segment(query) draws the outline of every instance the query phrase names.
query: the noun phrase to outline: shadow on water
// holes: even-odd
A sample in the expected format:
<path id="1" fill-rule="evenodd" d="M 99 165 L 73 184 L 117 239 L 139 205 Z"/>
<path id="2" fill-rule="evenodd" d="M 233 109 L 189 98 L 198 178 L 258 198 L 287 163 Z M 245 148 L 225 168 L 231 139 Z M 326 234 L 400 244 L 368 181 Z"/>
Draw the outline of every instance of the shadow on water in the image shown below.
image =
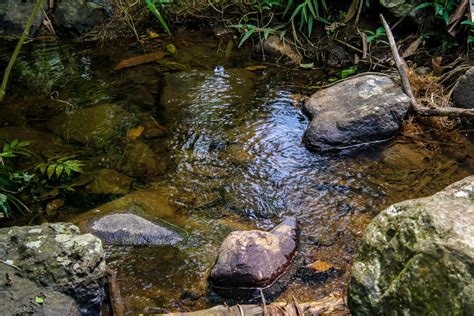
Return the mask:
<path id="1" fill-rule="evenodd" d="M 333 292 L 344 292 L 357 243 L 370 219 L 388 204 L 409 198 L 430 194 L 450 183 L 472 173 L 472 158 L 468 155 L 460 156 L 440 155 L 433 159 L 425 159 L 416 167 L 400 167 L 388 163 L 384 153 L 389 144 L 366 150 L 355 155 L 323 155 L 309 152 L 300 141 L 308 121 L 295 104 L 289 84 L 304 84 L 305 80 L 316 80 L 317 74 L 300 70 L 278 75 L 286 70 L 271 69 L 260 73 L 253 73 L 242 68 L 252 61 L 226 61 L 211 48 L 203 49 L 196 38 L 191 46 L 179 45 L 191 39 L 178 37 L 176 46 L 183 56 L 169 57 L 172 62 L 190 63 L 192 71 L 171 71 L 159 64 L 143 66 L 117 73 L 111 69 L 121 57 L 93 49 L 79 50 L 70 46 L 50 44 L 22 56 L 17 71 L 29 70 L 16 78 L 18 86 L 28 85 L 22 76 L 26 76 L 33 87 L 40 86 L 48 92 L 57 91 L 60 98 L 73 106 L 72 111 L 97 104 L 115 103 L 133 115 L 137 126 L 152 118 L 167 128 L 165 138 L 143 140 L 167 166 L 164 172 L 143 178 L 135 178 L 135 189 L 138 193 L 130 199 L 140 204 L 140 211 L 151 217 L 159 217 L 181 227 L 190 236 L 177 247 L 128 247 L 106 246 L 108 264 L 118 272 L 119 283 L 129 310 L 134 313 L 191 310 L 209 306 L 206 276 L 217 255 L 218 246 L 231 230 L 256 228 L 269 229 L 285 216 L 294 215 L 299 218 L 301 230 L 300 251 L 292 272 L 317 260 L 328 262 L 333 266 L 332 272 L 314 275 L 297 272 L 290 276 L 277 298 L 290 301 L 293 295 L 300 301 L 314 300 Z M 71 144 L 77 150 L 85 149 L 92 154 L 81 158 L 90 161 L 91 168 L 115 168 L 127 137 L 123 136 L 107 148 L 93 150 L 81 144 Z M 40 130 L 47 131 L 45 122 L 32 122 L 28 98 L 36 98 L 28 94 L 21 99 L 18 92 L 9 99 L 10 104 L 24 103 L 24 122 Z M 84 207 L 76 207 L 78 214 L 68 219 L 78 222 L 95 214 Z M 212 57 L 192 64 L 194 47 Z M 66 109 L 46 107 L 45 120 Z M 144 105 L 143 88 L 156 100 Z M 471 144 L 466 141 L 463 145 L 468 153 L 474 152 Z M 423 178 L 429 168 L 438 172 L 429 174 L 429 181 Z M 49 104 L 47 93 L 41 100 Z"/>

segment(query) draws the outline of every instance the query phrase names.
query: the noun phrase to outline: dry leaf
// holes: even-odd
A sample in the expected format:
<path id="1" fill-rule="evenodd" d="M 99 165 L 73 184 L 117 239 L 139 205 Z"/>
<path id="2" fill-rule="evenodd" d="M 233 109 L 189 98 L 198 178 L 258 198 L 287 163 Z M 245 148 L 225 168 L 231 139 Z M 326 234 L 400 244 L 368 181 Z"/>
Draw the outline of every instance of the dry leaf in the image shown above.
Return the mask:
<path id="1" fill-rule="evenodd" d="M 442 65 L 442 57 L 440 56 L 432 59 L 432 61 L 433 75 L 436 77 L 441 76 L 444 70 L 444 68 Z"/>
<path id="2" fill-rule="evenodd" d="M 462 1 L 458 6 L 456 10 L 450 17 L 448 23 L 448 33 L 454 37 L 457 35 L 460 29 L 459 27 L 461 22 L 465 19 L 465 16 L 468 10 L 469 2 L 468 0 L 462 0 Z"/>
<path id="3" fill-rule="evenodd" d="M 406 58 L 415 54 L 421 44 L 423 40 L 422 36 L 420 36 L 414 41 L 413 41 L 405 51 L 402 56 L 404 58 Z"/>
<path id="4" fill-rule="evenodd" d="M 250 66 L 245 68 L 246 70 L 251 71 L 255 71 L 264 70 L 268 69 L 268 67 L 264 65 L 257 65 L 253 66 Z"/>
<path id="5" fill-rule="evenodd" d="M 137 127 L 132 129 L 128 132 L 127 137 L 129 140 L 133 140 L 139 137 L 140 137 L 144 130 L 144 128 L 143 126 L 139 126 Z"/>
<path id="6" fill-rule="evenodd" d="M 346 14 L 346 16 L 344 22 L 345 23 L 349 22 L 354 17 L 358 10 L 360 3 L 361 0 L 353 0 Z"/>
<path id="7" fill-rule="evenodd" d="M 139 65 L 156 61 L 161 59 L 165 57 L 166 53 L 160 51 L 143 55 L 139 56 L 132 57 L 121 61 L 115 68 L 115 70 L 119 70 L 125 68 L 131 67 Z"/>
<path id="8" fill-rule="evenodd" d="M 332 264 L 328 263 L 327 262 L 318 260 L 308 266 L 308 267 L 316 272 L 325 272 L 331 269 L 335 268 Z"/>

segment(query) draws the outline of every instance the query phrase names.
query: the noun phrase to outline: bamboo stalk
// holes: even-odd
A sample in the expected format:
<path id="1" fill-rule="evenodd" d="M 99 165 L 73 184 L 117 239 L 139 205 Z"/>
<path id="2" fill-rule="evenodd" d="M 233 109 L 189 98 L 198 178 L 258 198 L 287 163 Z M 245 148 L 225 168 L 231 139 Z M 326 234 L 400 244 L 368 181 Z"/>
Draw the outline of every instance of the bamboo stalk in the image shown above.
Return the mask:
<path id="1" fill-rule="evenodd" d="M 37 1 L 27 22 L 25 28 L 15 49 L 10 59 L 4 74 L 2 84 L 0 90 L 0 102 L 2 102 L 5 94 L 10 73 L 16 60 L 25 40 L 28 37 L 30 29 L 42 6 L 45 0 L 37 0 Z"/>

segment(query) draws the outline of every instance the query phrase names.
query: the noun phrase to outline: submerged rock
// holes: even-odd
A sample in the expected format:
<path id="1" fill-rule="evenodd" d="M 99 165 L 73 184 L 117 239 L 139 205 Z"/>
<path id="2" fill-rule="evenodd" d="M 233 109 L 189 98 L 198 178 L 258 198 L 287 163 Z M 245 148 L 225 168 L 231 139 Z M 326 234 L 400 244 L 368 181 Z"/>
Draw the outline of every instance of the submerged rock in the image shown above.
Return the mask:
<path id="1" fill-rule="evenodd" d="M 408 144 L 397 143 L 385 149 L 382 154 L 382 159 L 385 165 L 396 170 L 414 170 L 419 169 L 423 166 L 426 156 L 421 153 L 414 145 Z"/>
<path id="2" fill-rule="evenodd" d="M 93 221 L 90 225 L 90 231 L 95 235 L 108 243 L 123 245 L 173 245 L 181 241 L 181 237 L 177 232 L 152 222 L 133 214 L 110 214 Z"/>
<path id="3" fill-rule="evenodd" d="M 417 314 L 456 315 L 473 315 L 474 309 L 474 175 L 449 186 L 442 191 L 428 197 L 405 201 L 394 205 L 381 212 L 369 225 L 360 245 L 357 258 L 353 265 L 349 288 L 349 306 L 353 315 Z"/>
<path id="4" fill-rule="evenodd" d="M 90 234 L 81 235 L 78 228 L 72 224 L 62 223 L 57 223 L 38 226 L 12 227 L 0 229 L 0 260 L 20 268 L 22 276 L 34 281 L 45 293 L 56 291 L 69 295 L 78 303 L 83 313 L 88 314 L 98 312 L 104 298 L 105 264 L 104 254 L 101 241 L 97 238 Z M 73 307 L 67 298 L 59 296 L 56 298 Z"/>
<path id="5" fill-rule="evenodd" d="M 468 109 L 474 109 L 474 67 L 471 67 L 459 80 L 455 87 L 453 91 L 453 98 L 457 106 Z"/>
<path id="6" fill-rule="evenodd" d="M 93 181 L 87 185 L 86 190 L 91 193 L 98 194 L 119 194 L 123 195 L 128 193 L 130 189 L 131 185 L 131 179 L 127 176 L 115 170 L 111 169 L 102 169 L 95 173 Z"/>
<path id="7" fill-rule="evenodd" d="M 24 1 L 14 0 L 2 0 L 0 3 L 0 35 L 15 36 L 19 36 L 23 33 L 25 25 L 33 10 L 34 5 L 36 4 L 36 0 L 28 0 Z M 30 35 L 34 34 L 41 24 L 44 18 L 44 13 L 40 9 L 40 13 L 34 21 L 30 31 Z M 46 2 L 44 5 L 45 11 L 49 7 Z"/>
<path id="8" fill-rule="evenodd" d="M 123 172 L 128 175 L 133 177 L 144 178 L 158 174 L 162 174 L 166 172 L 167 167 L 166 163 L 160 161 L 158 157 L 147 144 L 140 142 L 134 142 L 127 145 L 125 148 L 123 157 L 118 167 Z"/>
<path id="9" fill-rule="evenodd" d="M 341 150 L 375 143 L 389 139 L 396 135 L 400 127 L 402 120 L 407 113 L 410 105 L 409 99 L 390 77 L 379 75 L 364 75 L 347 80 L 313 94 L 304 105 L 304 110 L 311 120 L 304 134 L 303 141 L 308 148 L 319 151 Z"/>
<path id="10" fill-rule="evenodd" d="M 66 140 L 79 143 L 86 145 L 92 145 L 97 148 L 102 148 L 118 139 L 125 131 L 132 121 L 132 116 L 117 105 L 113 104 L 103 104 L 87 108 L 83 108 L 69 114 L 65 113 L 53 118 L 49 120 L 47 125 L 50 130 L 59 135 Z"/>
<path id="11" fill-rule="evenodd" d="M 74 1 L 68 0 L 70 1 L 62 1 L 58 2 L 53 15 L 53 21 L 55 29 L 58 33 L 66 35 L 74 35 L 76 36 L 84 34 L 92 30 L 96 26 L 103 24 L 113 13 L 113 7 L 109 4 L 112 2 L 101 0 L 92 0 Z"/>
<path id="12" fill-rule="evenodd" d="M 225 239 L 220 249 L 218 258 L 210 273 L 209 280 L 212 286 L 218 288 L 237 288 L 241 287 L 252 288 L 259 288 L 268 286 L 284 273 L 296 252 L 297 244 L 297 220 L 293 216 L 285 219 L 282 223 L 269 232 L 256 230 L 246 231 L 234 231 Z"/>

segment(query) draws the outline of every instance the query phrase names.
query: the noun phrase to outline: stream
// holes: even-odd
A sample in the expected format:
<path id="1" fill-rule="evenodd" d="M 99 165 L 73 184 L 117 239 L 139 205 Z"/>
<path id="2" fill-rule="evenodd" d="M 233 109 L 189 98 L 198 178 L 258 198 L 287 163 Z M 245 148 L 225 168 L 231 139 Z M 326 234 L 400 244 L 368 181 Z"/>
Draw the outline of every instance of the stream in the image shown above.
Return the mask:
<path id="1" fill-rule="evenodd" d="M 388 143 L 351 154 L 319 154 L 308 151 L 300 142 L 308 121 L 302 113 L 294 94 L 311 94 L 307 87 L 326 80 L 335 70 L 323 67 L 309 70 L 269 66 L 266 70 L 248 71 L 246 67 L 260 64 L 245 54 L 235 51 L 229 59 L 225 57 L 224 43 L 196 31 L 176 35 L 174 43 L 178 53 L 157 62 L 117 71 L 113 68 L 120 60 L 139 54 L 137 49 L 114 50 L 92 46 L 53 42 L 28 44 L 21 56 L 17 68 L 6 107 L 0 111 L 0 138 L 6 126 L 20 126 L 14 138 L 36 136 L 25 131 L 33 129 L 42 133 L 38 136 L 54 134 L 61 136 L 60 152 L 77 154 L 85 163 L 84 170 L 87 175 L 104 168 L 119 169 L 124 166 L 125 148 L 131 144 L 146 144 L 157 158 L 152 172 L 125 171 L 134 180 L 129 194 L 92 197 L 78 189 L 77 195 L 61 209 L 57 219 L 78 223 L 123 206 L 146 218 L 165 222 L 179 230 L 185 238 L 177 247 L 144 246 L 134 247 L 105 245 L 108 264 L 117 272 L 119 285 L 128 310 L 131 314 L 197 310 L 222 303 L 223 299 L 208 290 L 207 275 L 217 256 L 219 246 L 229 232 L 239 229 L 270 229 L 286 216 L 297 216 L 300 226 L 300 244 L 298 254 L 281 287 L 267 291 L 268 300 L 291 300 L 295 296 L 300 302 L 315 300 L 331 294 L 345 292 L 358 241 L 371 219 L 382 209 L 395 202 L 428 195 L 474 172 L 474 148 L 467 135 L 459 135 L 459 143 L 441 145 L 440 153 L 432 157 L 420 150 L 421 159 L 404 156 L 406 146 L 416 147 L 409 139 L 400 137 Z M 99 146 L 69 139 L 51 125 L 51 118 L 102 104 L 115 104 L 131 115 L 118 138 Z M 131 139 L 127 134 L 131 129 L 153 123 L 167 130 L 161 135 Z M 327 272 L 307 274 L 302 267 L 319 260 L 333 266 Z"/>

